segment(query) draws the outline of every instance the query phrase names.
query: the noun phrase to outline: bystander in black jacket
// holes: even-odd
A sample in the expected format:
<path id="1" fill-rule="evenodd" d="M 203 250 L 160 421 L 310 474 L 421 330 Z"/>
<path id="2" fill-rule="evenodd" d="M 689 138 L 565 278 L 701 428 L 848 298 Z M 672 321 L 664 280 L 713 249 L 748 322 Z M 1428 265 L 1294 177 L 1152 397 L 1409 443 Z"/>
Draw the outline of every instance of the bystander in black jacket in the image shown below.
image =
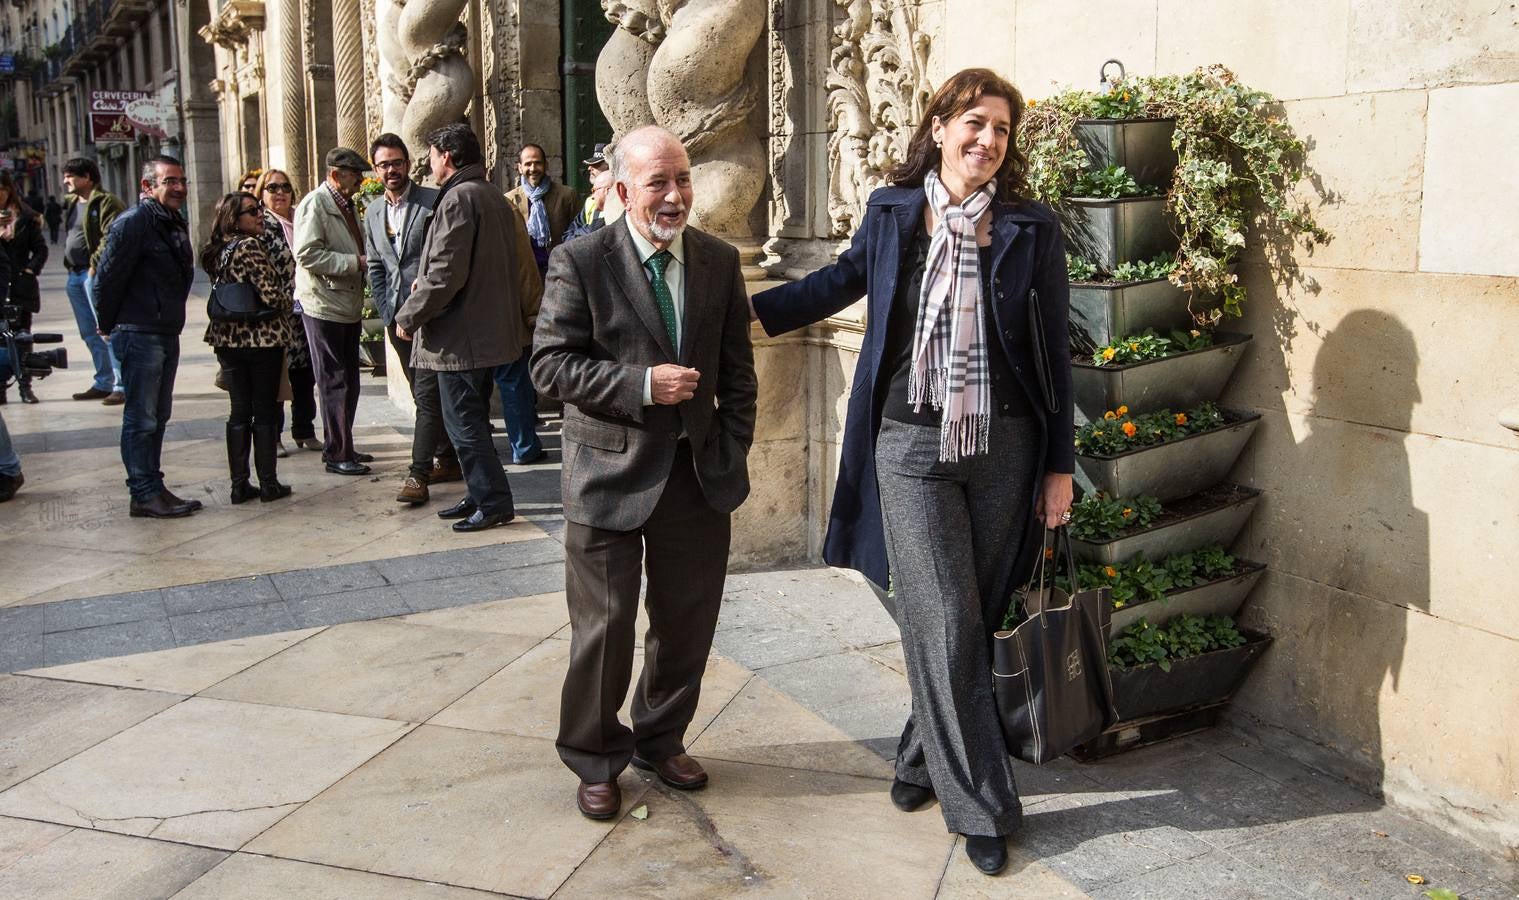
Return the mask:
<path id="1" fill-rule="evenodd" d="M 97 318 L 101 332 L 124 330 L 169 334 L 181 334 L 185 323 L 185 307 L 194 274 L 192 249 L 185 218 L 152 199 L 143 198 L 136 207 L 118 216 L 111 226 L 96 272 L 95 293 Z"/>
<path id="2" fill-rule="evenodd" d="M 40 219 L 36 212 L 23 206 L 17 214 L 9 239 L 0 241 L 9 264 L 8 297 L 24 311 L 29 323 L 30 313 L 40 312 L 40 294 L 37 277 L 49 256 L 47 244 L 43 237 Z M 4 227 L 0 226 L 0 237 Z"/>

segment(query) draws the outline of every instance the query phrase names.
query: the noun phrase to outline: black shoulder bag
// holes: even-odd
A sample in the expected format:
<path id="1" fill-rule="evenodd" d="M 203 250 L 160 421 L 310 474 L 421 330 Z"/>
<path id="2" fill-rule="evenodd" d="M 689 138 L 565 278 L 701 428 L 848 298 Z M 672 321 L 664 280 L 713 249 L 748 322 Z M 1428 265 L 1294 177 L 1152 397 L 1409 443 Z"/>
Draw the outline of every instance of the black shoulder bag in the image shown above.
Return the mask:
<path id="1" fill-rule="evenodd" d="M 246 282 L 224 282 L 222 278 L 228 267 L 233 249 L 244 239 L 240 238 L 228 244 L 223 250 L 219 258 L 217 275 L 207 302 L 207 316 L 212 322 L 253 323 L 272 320 L 280 314 L 278 310 L 263 303 L 255 286 Z"/>

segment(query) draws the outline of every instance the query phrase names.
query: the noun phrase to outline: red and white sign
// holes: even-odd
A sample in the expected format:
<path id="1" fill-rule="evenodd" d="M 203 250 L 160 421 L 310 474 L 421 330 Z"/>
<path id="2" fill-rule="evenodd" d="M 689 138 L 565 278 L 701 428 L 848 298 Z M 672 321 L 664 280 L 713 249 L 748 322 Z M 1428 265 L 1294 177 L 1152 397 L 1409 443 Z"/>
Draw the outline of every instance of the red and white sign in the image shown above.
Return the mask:
<path id="1" fill-rule="evenodd" d="M 136 124 L 129 115 L 129 107 L 137 101 L 149 100 L 152 95 L 141 91 L 90 91 L 89 108 L 92 142 L 97 143 L 133 143 L 137 135 Z M 161 130 L 161 115 L 155 126 Z M 142 129 L 146 133 L 154 133 L 146 129 Z"/>

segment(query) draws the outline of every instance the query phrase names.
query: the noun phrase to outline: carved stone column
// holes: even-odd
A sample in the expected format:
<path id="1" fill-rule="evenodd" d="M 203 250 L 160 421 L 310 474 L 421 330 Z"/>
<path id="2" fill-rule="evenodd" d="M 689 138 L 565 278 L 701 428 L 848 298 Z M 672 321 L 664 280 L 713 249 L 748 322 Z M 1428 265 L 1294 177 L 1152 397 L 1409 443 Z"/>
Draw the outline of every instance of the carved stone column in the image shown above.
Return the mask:
<path id="1" fill-rule="evenodd" d="M 337 128 L 336 140 L 338 144 L 366 153 L 368 141 L 364 116 L 364 74 L 363 39 L 359 0 L 332 0 L 332 32 Z"/>
<path id="2" fill-rule="evenodd" d="M 279 120 L 270 124 L 277 131 L 284 150 L 284 167 L 293 184 L 304 192 L 312 187 L 311 170 L 308 165 L 309 150 L 307 145 L 305 75 L 303 63 L 302 25 L 303 13 L 301 0 L 276 0 L 271 4 L 269 32 L 274 36 L 268 47 L 274 51 L 273 55 L 266 53 L 266 65 L 279 87 L 278 99 Z"/>
<path id="3" fill-rule="evenodd" d="M 425 167 L 425 136 L 435 128 L 461 119 L 475 90 L 474 74 L 466 58 L 467 31 L 460 18 L 468 0 L 378 0 L 380 68 L 388 70 L 384 101 L 385 129 L 398 132 L 410 148 L 419 170 Z"/>
<path id="4" fill-rule="evenodd" d="M 308 137 L 308 166 L 313 186 L 326 177 L 325 153 L 337 144 L 337 122 L 333 112 L 337 106 L 334 77 L 331 9 L 326 0 L 302 0 L 301 45 L 306 87 L 306 129 Z"/>

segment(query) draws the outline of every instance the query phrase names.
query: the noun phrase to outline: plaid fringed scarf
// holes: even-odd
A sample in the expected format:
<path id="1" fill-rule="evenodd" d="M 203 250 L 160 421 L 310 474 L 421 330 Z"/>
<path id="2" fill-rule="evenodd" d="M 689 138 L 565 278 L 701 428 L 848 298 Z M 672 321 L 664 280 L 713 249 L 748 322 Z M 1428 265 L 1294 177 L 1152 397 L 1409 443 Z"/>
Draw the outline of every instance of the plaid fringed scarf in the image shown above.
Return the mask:
<path id="1" fill-rule="evenodd" d="M 916 411 L 926 402 L 941 413 L 939 460 L 947 462 L 988 451 L 991 405 L 987 341 L 981 304 L 980 259 L 976 236 L 977 224 L 992 204 L 996 183 L 990 182 L 957 206 L 951 205 L 949 193 L 932 170 L 925 176 L 924 189 L 936 219 L 925 265 L 913 351 L 913 366 L 909 374 L 908 397 Z"/>

